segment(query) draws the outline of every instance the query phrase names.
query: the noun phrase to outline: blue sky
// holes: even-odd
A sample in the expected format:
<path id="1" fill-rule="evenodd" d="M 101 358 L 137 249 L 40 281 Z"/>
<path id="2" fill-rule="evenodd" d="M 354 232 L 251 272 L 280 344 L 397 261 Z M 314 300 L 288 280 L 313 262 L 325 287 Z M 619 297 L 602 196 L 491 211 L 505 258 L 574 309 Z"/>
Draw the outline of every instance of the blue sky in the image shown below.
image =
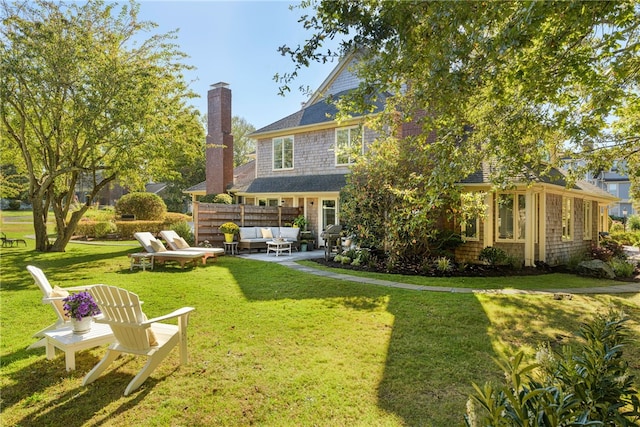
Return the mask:
<path id="1" fill-rule="evenodd" d="M 278 85 L 272 78 L 277 73 L 281 74 L 293 71 L 293 61 L 278 54 L 277 47 L 286 44 L 293 47 L 304 42 L 309 36 L 297 21 L 302 14 L 300 9 L 289 10 L 290 1 L 176 1 L 142 0 L 140 4 L 140 19 L 156 22 L 159 26 L 156 31 L 164 33 L 178 29 L 178 38 L 176 42 L 189 57 L 184 62 L 198 68 L 185 76 L 192 81 L 191 88 L 202 97 L 193 103 L 202 113 L 206 113 L 206 94 L 210 85 L 222 81 L 228 83 L 232 91 L 233 115 L 243 117 L 258 129 L 297 111 L 306 98 L 297 88 L 302 85 L 317 89 L 337 63 L 312 64 L 310 68 L 302 70 L 292 86 L 292 91 L 284 97 L 278 95 Z"/>

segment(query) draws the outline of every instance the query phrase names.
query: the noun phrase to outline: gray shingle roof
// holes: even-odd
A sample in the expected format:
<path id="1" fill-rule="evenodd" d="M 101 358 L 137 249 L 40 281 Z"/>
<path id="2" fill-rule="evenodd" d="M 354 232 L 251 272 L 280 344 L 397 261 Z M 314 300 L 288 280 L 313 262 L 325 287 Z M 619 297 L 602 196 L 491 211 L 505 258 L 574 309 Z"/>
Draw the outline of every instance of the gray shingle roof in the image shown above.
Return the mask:
<path id="1" fill-rule="evenodd" d="M 277 131 L 299 127 L 327 123 L 333 121 L 338 110 L 332 102 L 325 99 L 309 106 L 286 117 L 253 132 L 250 136 L 254 136 L 258 134 Z M 377 111 L 381 111 L 384 107 L 386 96 L 379 95 L 373 104 Z M 346 90 L 334 95 L 333 99 L 339 99 L 350 91 Z M 354 117 L 358 117 L 363 114 L 353 114 Z"/>
<path id="2" fill-rule="evenodd" d="M 245 191 L 248 193 L 290 193 L 313 192 L 336 192 L 341 190 L 346 184 L 346 174 L 330 174 L 328 175 L 312 175 L 281 177 L 274 177 L 256 178 L 248 187 Z"/>
<path id="3" fill-rule="evenodd" d="M 531 182 L 536 182 L 550 184 L 565 187 L 567 186 L 567 179 L 565 173 L 561 170 L 553 167 L 548 174 L 543 174 L 537 173 L 533 168 L 527 168 L 521 173 L 516 175 L 511 178 L 512 182 L 516 183 Z M 462 184 L 491 184 L 490 178 L 492 170 L 490 162 L 483 162 L 482 168 L 468 176 L 461 181 Z M 571 188 L 584 191 L 600 197 L 612 198 L 612 195 L 598 187 L 583 180 L 577 180 Z"/>

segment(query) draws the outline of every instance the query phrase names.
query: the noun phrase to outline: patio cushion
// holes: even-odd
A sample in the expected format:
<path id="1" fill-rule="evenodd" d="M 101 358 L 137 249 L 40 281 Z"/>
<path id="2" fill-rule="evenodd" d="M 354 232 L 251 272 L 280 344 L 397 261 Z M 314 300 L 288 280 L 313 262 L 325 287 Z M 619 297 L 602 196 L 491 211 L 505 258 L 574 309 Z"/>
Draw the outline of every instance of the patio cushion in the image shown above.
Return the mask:
<path id="1" fill-rule="evenodd" d="M 262 239 L 263 238 L 272 238 L 274 237 L 271 228 L 261 228 Z"/>
<path id="2" fill-rule="evenodd" d="M 240 227 L 240 231 L 239 232 L 241 241 L 243 239 L 253 239 L 258 237 L 257 234 L 257 230 L 259 230 L 255 227 Z"/>
<path id="3" fill-rule="evenodd" d="M 281 227 L 280 230 L 280 236 L 288 240 L 292 240 L 296 241 L 297 240 L 300 229 L 299 228 L 287 227 Z"/>

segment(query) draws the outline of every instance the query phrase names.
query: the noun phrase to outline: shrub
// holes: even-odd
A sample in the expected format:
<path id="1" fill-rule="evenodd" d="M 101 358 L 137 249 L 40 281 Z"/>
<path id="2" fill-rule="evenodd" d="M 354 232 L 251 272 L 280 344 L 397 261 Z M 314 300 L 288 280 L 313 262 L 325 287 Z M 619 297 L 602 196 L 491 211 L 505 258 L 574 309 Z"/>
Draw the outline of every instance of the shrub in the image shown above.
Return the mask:
<path id="1" fill-rule="evenodd" d="M 233 203 L 233 199 L 230 195 L 225 193 L 221 193 L 214 196 L 212 200 L 213 203 L 227 204 L 231 204 Z"/>
<path id="2" fill-rule="evenodd" d="M 567 263 L 567 268 L 572 271 L 575 271 L 580 263 L 588 258 L 587 252 L 581 251 L 580 252 L 572 254 L 569 259 Z"/>
<path id="3" fill-rule="evenodd" d="M 503 264 L 507 259 L 507 255 L 505 251 L 499 248 L 489 246 L 482 249 L 478 257 L 480 261 L 487 262 L 489 265 L 494 266 Z"/>
<path id="4" fill-rule="evenodd" d="M 497 364 L 504 370 L 506 384 L 497 387 L 488 383 L 482 388 L 473 383 L 476 393 L 469 400 L 465 420 L 468 425 L 492 425 L 497 426 L 522 425 L 636 425 L 640 404 L 638 390 L 634 389 L 633 376 L 629 375 L 628 363 L 623 360 L 622 354 L 627 338 L 624 322 L 628 320 L 620 313 L 609 312 L 606 316 L 598 316 L 591 322 L 582 326 L 578 334 L 581 339 L 574 351 L 568 346 L 563 347 L 561 352 L 556 353 L 547 345 L 542 347 L 537 356 L 537 364 L 524 366 L 522 352 L 518 353 L 512 360 Z M 478 403 L 485 410 L 480 414 L 476 412 L 474 403 Z"/>
<path id="5" fill-rule="evenodd" d="M 7 210 L 13 211 L 17 211 L 20 210 L 21 206 L 21 200 L 15 199 L 10 199 L 8 205 Z"/>
<path id="6" fill-rule="evenodd" d="M 640 246 L 640 231 L 628 231 L 626 232 L 618 232 L 609 234 L 610 239 L 616 242 L 621 245 L 636 246 Z"/>
<path id="7" fill-rule="evenodd" d="M 506 259 L 505 259 L 504 263 L 512 269 L 515 270 L 521 270 L 523 267 L 523 260 L 515 256 L 507 255 Z"/>
<path id="8" fill-rule="evenodd" d="M 95 233 L 94 236 L 97 238 L 105 238 L 108 234 L 115 233 L 117 228 L 114 222 L 108 221 L 96 222 L 94 229 Z"/>
<path id="9" fill-rule="evenodd" d="M 166 203 L 157 195 L 152 193 L 140 192 L 134 192 L 125 195 L 117 201 L 115 208 L 117 215 L 134 215 L 136 220 L 143 221 L 156 221 L 163 220 L 167 210 Z"/>
<path id="10" fill-rule="evenodd" d="M 609 263 L 617 277 L 621 277 L 626 278 L 632 276 L 635 270 L 635 266 L 627 261 L 619 258 L 613 258 Z"/>
<path id="11" fill-rule="evenodd" d="M 624 252 L 624 249 L 621 244 L 611 239 L 609 239 L 602 242 L 601 245 L 611 251 L 613 257 L 623 258 L 627 257 L 626 256 Z"/>
<path id="12" fill-rule="evenodd" d="M 620 232 L 624 232 L 624 226 L 622 222 L 617 221 L 613 221 L 609 229 L 609 232 L 612 233 Z"/>
<path id="13" fill-rule="evenodd" d="M 449 272 L 453 269 L 453 265 L 450 259 L 446 257 L 440 257 L 436 259 L 436 269 L 440 272 L 444 273 Z"/>
<path id="14" fill-rule="evenodd" d="M 611 260 L 613 256 L 613 252 L 605 246 L 600 246 L 592 245 L 592 246 L 589 252 L 589 258 L 594 259 L 603 260 L 601 261 L 607 262 Z"/>
<path id="15" fill-rule="evenodd" d="M 207 195 L 199 198 L 199 202 L 204 203 L 213 203 L 228 204 L 232 204 L 233 200 L 231 196 L 225 193 L 219 193 L 221 194 L 211 195 Z"/>
<path id="16" fill-rule="evenodd" d="M 194 235 L 191 230 L 191 226 L 185 221 L 181 221 L 172 225 L 170 229 L 174 231 L 188 243 L 192 246 L 194 243 Z"/>
<path id="17" fill-rule="evenodd" d="M 627 229 L 630 231 L 636 231 L 640 232 L 640 215 L 636 214 L 632 215 L 627 218 Z"/>

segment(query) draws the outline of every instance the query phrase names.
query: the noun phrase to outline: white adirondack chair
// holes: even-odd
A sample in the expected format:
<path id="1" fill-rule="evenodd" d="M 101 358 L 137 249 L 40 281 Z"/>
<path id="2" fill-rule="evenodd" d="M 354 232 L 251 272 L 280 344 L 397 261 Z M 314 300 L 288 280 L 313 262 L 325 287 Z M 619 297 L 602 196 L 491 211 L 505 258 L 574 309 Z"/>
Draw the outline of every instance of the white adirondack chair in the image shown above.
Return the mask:
<path id="1" fill-rule="evenodd" d="M 57 321 L 33 335 L 35 337 L 41 339 L 27 348 L 31 349 L 45 346 L 46 342 L 46 338 L 44 338 L 44 332 L 58 328 L 64 325 L 69 319 L 65 314 L 63 307 L 63 300 L 69 293 L 69 291 L 84 291 L 90 289 L 92 285 L 86 286 L 70 287 L 54 289 L 44 273 L 40 268 L 30 265 L 26 267 L 43 294 L 42 302 L 45 304 L 50 304 L 57 316 Z"/>
<path id="2" fill-rule="evenodd" d="M 128 395 L 139 387 L 160 363 L 170 352 L 174 346 L 179 345 L 181 359 L 180 363 L 186 363 L 188 359 L 187 350 L 187 336 L 186 332 L 189 314 L 195 309 L 191 307 L 184 307 L 166 315 L 147 320 L 141 309 L 141 303 L 137 295 L 124 289 L 106 285 L 96 285 L 89 290 L 103 314 L 103 318 L 96 321 L 109 324 L 116 338 L 116 342 L 109 347 L 105 356 L 84 378 L 82 385 L 86 385 L 96 380 L 105 369 L 122 353 L 146 356 L 148 359 L 146 364 L 127 386 L 123 395 Z M 178 325 L 157 323 L 171 318 L 178 318 Z"/>

